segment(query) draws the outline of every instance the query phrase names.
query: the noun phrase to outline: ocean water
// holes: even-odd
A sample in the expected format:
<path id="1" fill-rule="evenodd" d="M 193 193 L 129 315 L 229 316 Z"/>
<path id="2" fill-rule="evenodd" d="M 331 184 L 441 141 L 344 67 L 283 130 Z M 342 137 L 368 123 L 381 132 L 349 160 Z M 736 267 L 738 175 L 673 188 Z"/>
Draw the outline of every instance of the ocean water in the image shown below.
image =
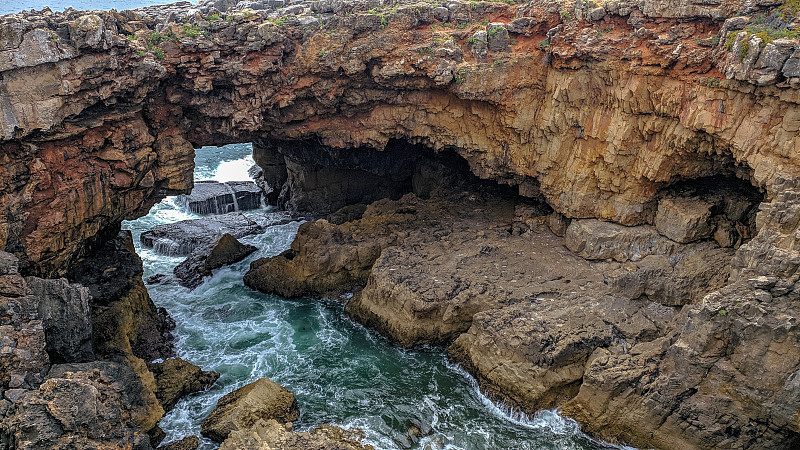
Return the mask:
<path id="1" fill-rule="evenodd" d="M 116 9 L 119 11 L 127 9 L 131 9 L 156 4 L 171 3 L 170 1 L 158 0 L 0 0 L 0 15 L 33 9 L 40 10 L 45 7 L 49 7 L 52 11 L 62 11 L 68 7 L 71 7 L 78 10 L 105 10 Z M 195 4 L 198 0 L 190 0 Z"/>
<path id="2" fill-rule="evenodd" d="M 221 268 L 193 292 L 173 283 L 147 286 L 156 305 L 166 308 L 178 323 L 175 332 L 178 355 L 204 368 L 222 373 L 220 379 L 211 389 L 185 398 L 159 423 L 167 434 L 165 443 L 200 431 L 200 425 L 222 395 L 266 375 L 296 393 L 301 415 L 294 428 L 303 431 L 325 422 L 364 430 L 366 441 L 379 449 L 407 448 L 407 430 L 413 425 L 432 432 L 411 448 L 428 449 L 591 449 L 618 447 L 593 440 L 580 432 L 578 424 L 554 411 L 542 411 L 531 417 L 494 404 L 479 392 L 474 380 L 461 369 L 448 363 L 442 349 L 404 350 L 394 346 L 381 336 L 345 318 L 339 302 L 308 299 L 289 300 L 247 289 L 241 281 L 252 259 L 277 254 L 288 248 L 300 224 L 296 222 L 270 228 L 265 234 L 240 239 L 261 249 L 240 263 Z M 228 181 L 247 179 L 247 169 L 253 164 L 250 145 L 239 144 L 222 147 L 205 147 L 197 150 L 195 178 Z M 147 277 L 159 273 L 168 274 L 183 259 L 161 256 L 139 246 L 138 235 L 156 225 L 199 217 L 181 210 L 170 197 L 153 207 L 147 216 L 123 223 L 124 228 L 132 230 Z M 0 15 L 48 6 L 57 12 L 71 6 L 77 9 L 128 9 L 164 2 L 153 0 L 0 0 Z M 201 449 L 217 449 L 217 444 L 201 438 Z M 269 208 L 247 214 L 270 214 Z"/>
<path id="3" fill-rule="evenodd" d="M 184 398 L 161 422 L 168 441 L 199 433 L 200 425 L 224 393 L 266 376 L 294 391 L 302 414 L 294 427 L 302 431 L 324 422 L 363 429 L 368 442 L 380 449 L 406 448 L 408 428 L 414 425 L 433 430 L 412 448 L 429 449 L 576 449 L 615 448 L 582 435 L 577 424 L 553 411 L 542 411 L 531 418 L 494 404 L 480 393 L 473 379 L 460 369 L 448 363 L 442 349 L 404 350 L 391 345 L 386 339 L 344 317 L 342 305 L 337 301 L 306 299 L 290 300 L 253 291 L 243 285 L 242 278 L 253 259 L 277 254 L 289 247 L 300 223 L 295 222 L 270 228 L 265 234 L 241 239 L 261 249 L 244 261 L 218 270 L 193 292 L 172 283 L 148 286 L 155 304 L 165 307 L 177 322 L 176 334 L 178 355 L 204 368 L 221 372 L 221 378 L 210 390 Z M 220 147 L 205 147 L 197 150 L 195 179 L 237 180 L 247 178 L 247 168 L 253 164 L 249 144 Z M 157 224 L 198 217 L 180 210 L 171 197 L 154 206 L 148 216 L 123 224 L 133 231 L 138 246 L 138 234 Z M 158 273 L 169 273 L 182 258 L 169 258 L 137 247 L 145 266 L 145 277 Z M 201 449 L 217 448 L 212 442 L 204 440 Z M 249 214 L 270 214 L 269 208 Z"/>

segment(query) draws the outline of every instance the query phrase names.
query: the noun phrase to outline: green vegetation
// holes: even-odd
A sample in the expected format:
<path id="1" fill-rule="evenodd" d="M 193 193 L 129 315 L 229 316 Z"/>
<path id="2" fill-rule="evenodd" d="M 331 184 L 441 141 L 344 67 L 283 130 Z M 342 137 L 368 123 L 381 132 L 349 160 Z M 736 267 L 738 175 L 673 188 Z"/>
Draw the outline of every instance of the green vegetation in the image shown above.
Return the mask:
<path id="1" fill-rule="evenodd" d="M 465 80 L 464 75 L 465 77 L 466 72 L 466 68 L 462 68 L 454 75 L 454 79 L 457 84 L 462 84 Z"/>
<path id="2" fill-rule="evenodd" d="M 181 31 L 181 32 L 184 36 L 191 37 L 196 37 L 200 35 L 201 31 L 200 27 L 196 25 L 192 25 L 187 23 L 186 25 L 185 23 Z"/>
<path id="3" fill-rule="evenodd" d="M 721 316 L 725 316 L 727 315 L 727 311 L 724 309 L 722 309 L 717 313 Z"/>
<path id="4" fill-rule="evenodd" d="M 148 35 L 147 42 L 147 47 L 149 51 L 154 47 L 159 46 L 164 41 L 168 40 L 168 36 L 162 34 L 156 31 L 154 31 Z"/>
<path id="5" fill-rule="evenodd" d="M 138 39 L 137 38 L 135 35 L 131 34 L 127 35 L 124 37 L 129 41 L 134 42 Z"/>
<path id="6" fill-rule="evenodd" d="M 139 57 L 143 57 L 145 55 L 145 51 L 143 50 L 139 50 L 138 49 L 137 54 Z"/>
<path id="7" fill-rule="evenodd" d="M 205 18 L 209 21 L 215 21 L 220 19 L 220 15 L 215 13 L 208 16 Z"/>
<path id="8" fill-rule="evenodd" d="M 326 52 L 326 50 L 321 50 L 320 52 L 319 50 L 318 57 L 321 57 L 325 56 Z"/>
<path id="9" fill-rule="evenodd" d="M 280 26 L 284 25 L 285 21 L 284 18 L 280 17 L 281 18 L 269 19 L 269 20 L 273 25 Z"/>
<path id="10" fill-rule="evenodd" d="M 157 48 L 154 48 L 153 53 L 156 58 L 160 60 L 162 60 L 165 58 L 165 54 L 164 50 L 159 47 L 155 47 Z"/>
<path id="11" fill-rule="evenodd" d="M 490 39 L 494 37 L 501 29 L 501 27 L 494 27 L 496 28 L 492 28 L 488 33 L 488 38 Z"/>
<path id="12" fill-rule="evenodd" d="M 420 54 L 429 54 L 433 52 L 433 49 L 429 47 L 423 47 L 425 48 L 420 48 L 419 51 Z"/>
<path id="13" fill-rule="evenodd" d="M 562 21 L 567 21 L 572 19 L 571 13 L 569 11 L 565 10 L 561 10 L 559 13 L 560 17 L 561 17 Z"/>
<path id="14" fill-rule="evenodd" d="M 708 87 L 715 87 L 715 88 L 720 86 L 720 79 L 715 77 L 708 78 L 706 85 Z"/>
<path id="15" fill-rule="evenodd" d="M 388 24 L 388 20 L 384 14 L 382 14 L 380 15 L 381 21 L 381 28 L 384 29 L 385 29 Z"/>
<path id="16" fill-rule="evenodd" d="M 741 43 L 740 41 L 739 59 L 741 63 L 744 59 L 745 59 L 748 54 L 750 49 L 750 44 L 746 37 Z"/>
<path id="17" fill-rule="evenodd" d="M 541 41 L 539 45 L 539 48 L 544 51 L 546 50 L 550 47 L 550 43 L 549 39 L 545 39 Z"/>
<path id="18" fill-rule="evenodd" d="M 477 45 L 478 39 L 474 36 L 469 36 L 471 37 L 467 38 L 466 43 L 469 47 L 473 47 L 476 43 Z"/>
<path id="19" fill-rule="evenodd" d="M 225 21 L 229 23 L 233 21 L 233 16 L 229 15 L 228 15 L 225 17 Z"/>

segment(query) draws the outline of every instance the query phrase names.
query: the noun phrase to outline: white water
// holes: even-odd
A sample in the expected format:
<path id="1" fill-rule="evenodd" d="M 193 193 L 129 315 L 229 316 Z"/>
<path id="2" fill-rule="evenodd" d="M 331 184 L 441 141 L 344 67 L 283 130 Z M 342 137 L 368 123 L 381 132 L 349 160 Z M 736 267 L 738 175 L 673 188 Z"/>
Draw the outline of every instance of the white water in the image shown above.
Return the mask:
<path id="1" fill-rule="evenodd" d="M 344 318 L 342 306 L 336 302 L 307 299 L 289 300 L 256 292 L 243 286 L 242 277 L 254 258 L 275 255 L 288 248 L 300 224 L 296 222 L 270 227 L 266 233 L 240 239 L 261 249 L 246 260 L 218 270 L 193 292 L 172 283 L 147 287 L 156 305 L 165 307 L 176 320 L 176 346 L 180 356 L 208 370 L 221 372 L 220 380 L 209 390 L 184 399 L 160 422 L 167 435 L 166 442 L 191 434 L 199 434 L 200 423 L 211 411 L 220 396 L 266 375 L 295 393 L 302 413 L 294 428 L 303 430 L 325 422 L 364 430 L 368 442 L 381 449 L 400 449 L 409 426 L 416 424 L 432 428 L 433 432 L 413 448 L 434 449 L 583 449 L 608 447 L 581 434 L 576 423 L 548 410 L 531 417 L 492 403 L 480 393 L 474 380 L 460 369 L 448 364 L 441 349 L 410 351 L 395 347 L 380 336 Z M 228 146 L 222 149 L 210 148 L 198 149 L 196 179 L 241 178 L 250 164 L 249 146 Z M 154 207 L 149 216 L 125 224 L 137 234 L 156 224 L 198 217 L 181 211 L 169 198 Z M 169 273 L 181 260 L 138 249 L 145 263 L 145 278 L 156 273 Z M 201 449 L 217 448 L 214 443 L 203 439 Z M 262 214 L 265 210 L 246 214 Z"/>

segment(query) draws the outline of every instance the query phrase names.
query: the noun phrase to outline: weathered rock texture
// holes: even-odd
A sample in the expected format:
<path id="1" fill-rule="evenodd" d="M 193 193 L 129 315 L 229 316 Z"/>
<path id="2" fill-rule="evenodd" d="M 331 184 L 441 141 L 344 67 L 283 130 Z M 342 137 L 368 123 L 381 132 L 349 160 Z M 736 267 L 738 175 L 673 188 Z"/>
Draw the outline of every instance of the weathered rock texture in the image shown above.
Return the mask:
<path id="1" fill-rule="evenodd" d="M 104 297 L 99 281 L 114 271 L 93 273 L 84 283 L 74 269 L 86 257 L 114 241 L 121 220 L 142 215 L 163 196 L 191 189 L 193 146 L 255 140 L 265 184 L 290 208 L 328 213 L 347 203 L 361 203 L 414 190 L 420 198 L 436 194 L 425 190 L 403 164 L 389 156 L 394 145 L 409 147 L 412 161 L 423 148 L 454 151 L 468 162 L 471 173 L 515 187 L 521 196 L 542 198 L 561 216 L 551 216 L 554 229 L 567 225 L 562 217 L 574 220 L 563 230 L 568 245 L 587 259 L 617 259 L 613 270 L 643 271 L 578 300 L 557 289 L 556 296 L 578 309 L 571 320 L 559 308 L 543 309 L 541 315 L 551 321 L 586 330 L 566 348 L 543 348 L 551 340 L 563 337 L 544 326 L 531 328 L 519 345 L 505 331 L 517 316 L 537 315 L 536 302 L 524 297 L 519 303 L 478 313 L 468 288 L 462 309 L 437 284 L 416 283 L 437 301 L 401 303 L 384 301 L 411 285 L 380 269 L 395 258 L 435 255 L 397 244 L 402 234 L 376 232 L 363 239 L 356 225 L 307 224 L 291 252 L 274 263 L 291 281 L 270 283 L 291 296 L 367 287 L 349 310 L 391 305 L 395 320 L 420 316 L 425 302 L 445 309 L 441 340 L 451 340 L 475 315 L 454 356 L 473 369 L 488 389 L 510 393 L 503 380 L 529 381 L 531 394 L 512 395 L 521 405 L 560 404 L 595 433 L 639 446 L 790 447 L 797 444 L 796 282 L 800 279 L 800 46 L 796 38 L 798 7 L 771 1 L 531 2 L 519 5 L 450 1 L 446 6 L 406 2 L 305 2 L 278 12 L 262 1 L 260 12 L 225 10 L 233 1 L 122 12 L 45 12 L 0 17 L 0 248 L 19 257 L 19 272 L 8 273 L 2 288 L 9 341 L 0 363 L 25 368 L 25 379 L 40 377 L 46 362 L 44 327 L 37 308 L 25 302 L 28 288 L 21 276 L 57 277 L 87 285 L 98 306 L 92 313 L 94 352 L 127 360 L 143 376 L 143 360 L 167 353 L 168 322 L 151 306 L 139 274 L 109 284 L 121 298 Z M 702 178 L 737 179 L 754 186 L 764 196 L 755 220 L 734 218 L 728 205 L 682 195 L 675 187 Z M 624 332 L 625 319 L 605 317 L 612 337 L 597 325 L 609 296 L 627 303 L 619 310 L 644 316 L 649 303 L 686 304 L 667 326 L 653 318 Z M 690 258 L 675 260 L 679 242 L 712 239 L 729 250 L 715 250 L 714 262 L 735 250 L 729 269 L 711 273 Z M 498 377 L 487 376 L 479 363 L 482 342 L 496 335 L 497 353 L 526 363 L 526 371 L 498 370 Z M 753 291 L 719 290 L 724 300 L 742 298 L 713 311 L 718 283 L 754 283 Z M 409 221 L 410 209 L 395 210 L 394 217 L 366 219 L 393 225 Z M 451 274 L 458 258 L 424 263 Z M 310 248 L 302 240 L 339 246 L 327 254 Z M 477 277 L 469 242 L 455 235 Z M 292 140 L 313 143 L 306 154 L 290 148 Z M 504 240 L 502 233 L 484 230 L 484 237 Z M 560 382 L 546 374 L 566 374 Z"/>
<path id="2" fill-rule="evenodd" d="M 347 430 L 331 425 L 321 425 L 308 432 L 294 432 L 290 424 L 282 424 L 273 419 L 268 420 L 258 420 L 251 429 L 232 432 L 226 440 L 221 444 L 220 449 L 225 450 L 249 449 L 260 450 L 374 450 L 371 445 L 362 444 L 363 434 L 355 430 Z"/>
<path id="3" fill-rule="evenodd" d="M 205 436 L 217 442 L 223 442 L 229 434 L 238 430 L 247 430 L 253 427 L 260 420 L 275 420 L 281 423 L 291 423 L 299 417 L 300 413 L 294 394 L 283 387 L 267 378 L 258 380 L 221 397 L 217 402 L 217 406 L 202 424 L 201 432 Z"/>
<path id="4" fill-rule="evenodd" d="M 182 262 L 174 268 L 174 273 L 180 284 L 192 289 L 200 285 L 205 277 L 210 276 L 213 270 L 242 260 L 258 249 L 254 246 L 240 243 L 232 235 L 225 233 L 213 245 L 197 248 Z"/>

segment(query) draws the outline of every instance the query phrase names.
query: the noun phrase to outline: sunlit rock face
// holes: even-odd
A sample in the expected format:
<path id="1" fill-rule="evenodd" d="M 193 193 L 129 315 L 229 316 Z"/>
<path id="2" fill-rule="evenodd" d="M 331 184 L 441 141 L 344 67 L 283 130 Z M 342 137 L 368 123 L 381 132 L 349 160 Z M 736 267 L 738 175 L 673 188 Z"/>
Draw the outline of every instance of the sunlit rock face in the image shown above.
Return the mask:
<path id="1" fill-rule="evenodd" d="M 798 40 L 754 31 L 747 26 L 793 27 L 795 7 L 759 1 L 556 3 L 537 0 L 523 4 L 451 2 L 443 6 L 425 3 L 305 2 L 287 9 L 241 10 L 228 1 L 120 12 L 23 13 L 0 19 L 0 248 L 17 256 L 22 276 L 62 277 L 79 261 L 116 236 L 121 220 L 142 216 L 159 199 L 192 190 L 193 147 L 252 141 L 274 199 L 294 209 L 318 209 L 320 197 L 350 204 L 375 200 L 366 194 L 398 197 L 409 174 L 401 164 L 389 168 L 386 147 L 401 141 L 411 152 L 452 151 L 464 158 L 475 176 L 515 187 L 520 196 L 542 199 L 565 219 L 596 219 L 624 225 L 655 225 L 660 232 L 681 242 L 712 238 L 725 247 L 735 247 L 729 281 L 742 289 L 698 302 L 693 290 L 682 290 L 689 305 L 675 319 L 680 326 L 659 329 L 663 340 L 633 355 L 577 351 L 580 371 L 555 398 L 571 398 L 566 410 L 600 436 L 621 437 L 638 446 L 667 446 L 677 434 L 686 446 L 766 446 L 797 441 L 797 406 L 778 387 L 796 393 L 797 331 L 794 322 L 774 322 L 779 315 L 793 315 L 798 268 L 800 109 Z M 682 182 L 712 178 L 742 181 L 764 198 L 751 225 L 695 200 L 689 207 L 665 194 Z M 627 364 L 639 371 L 628 393 L 602 368 Z M 459 359 L 481 370 L 468 339 L 460 342 Z M 469 333 L 476 340 L 492 335 L 490 321 L 473 321 Z M 725 424 L 696 431 L 696 415 Z M 586 315 L 587 326 L 604 343 L 610 338 Z M 757 358 L 747 359 L 743 341 L 762 349 Z M 328 188 L 335 180 L 356 175 L 359 182 Z M 310 142 L 311 154 L 292 148 L 286 142 Z M 774 368 L 767 383 L 752 363 Z M 668 270 L 662 261 L 650 261 L 649 271 Z M 630 416 L 611 416 L 607 411 L 625 408 Z M 734 411 L 729 416 L 705 415 L 709 410 Z M 749 335 L 748 320 L 759 322 L 759 331 Z M 756 23 L 763 12 L 767 25 Z"/>

